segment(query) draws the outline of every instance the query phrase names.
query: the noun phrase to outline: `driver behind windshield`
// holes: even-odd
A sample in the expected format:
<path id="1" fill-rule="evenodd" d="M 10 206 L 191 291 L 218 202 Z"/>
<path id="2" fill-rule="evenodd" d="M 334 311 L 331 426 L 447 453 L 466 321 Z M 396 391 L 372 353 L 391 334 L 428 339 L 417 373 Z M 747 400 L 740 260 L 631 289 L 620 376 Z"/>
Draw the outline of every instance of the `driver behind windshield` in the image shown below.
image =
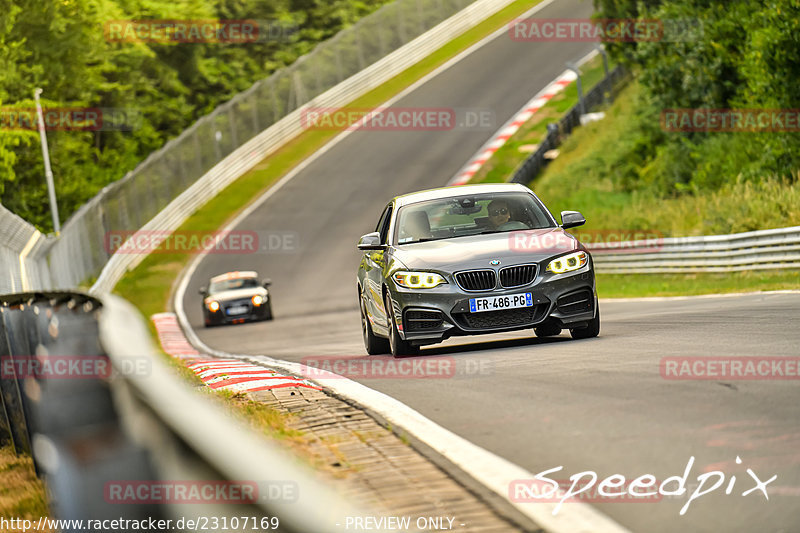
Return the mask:
<path id="1" fill-rule="evenodd" d="M 496 199 L 490 202 L 487 206 L 489 226 L 493 231 L 498 229 L 503 225 L 510 221 L 510 212 L 506 200 Z"/>

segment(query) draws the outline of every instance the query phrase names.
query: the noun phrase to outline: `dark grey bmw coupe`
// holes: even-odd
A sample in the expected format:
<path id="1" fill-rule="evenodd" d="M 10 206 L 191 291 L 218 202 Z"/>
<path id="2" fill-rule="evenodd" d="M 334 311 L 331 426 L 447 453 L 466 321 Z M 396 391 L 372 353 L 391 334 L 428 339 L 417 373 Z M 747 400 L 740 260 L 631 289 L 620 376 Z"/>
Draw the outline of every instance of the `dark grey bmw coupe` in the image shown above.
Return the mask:
<path id="1" fill-rule="evenodd" d="M 357 278 L 364 342 L 368 354 L 391 353 L 396 356 L 416 353 L 420 346 L 440 342 L 452 336 L 482 334 L 533 328 L 539 337 L 558 335 L 564 329 L 569 329 L 572 337 L 582 339 L 599 335 L 600 321 L 592 259 L 585 246 L 563 230 L 585 224 L 584 216 L 574 211 L 562 211 L 560 226 L 533 191 L 520 184 L 492 184 L 439 188 L 396 197 L 385 207 L 374 232 L 361 237 L 357 247 L 364 252 Z"/>

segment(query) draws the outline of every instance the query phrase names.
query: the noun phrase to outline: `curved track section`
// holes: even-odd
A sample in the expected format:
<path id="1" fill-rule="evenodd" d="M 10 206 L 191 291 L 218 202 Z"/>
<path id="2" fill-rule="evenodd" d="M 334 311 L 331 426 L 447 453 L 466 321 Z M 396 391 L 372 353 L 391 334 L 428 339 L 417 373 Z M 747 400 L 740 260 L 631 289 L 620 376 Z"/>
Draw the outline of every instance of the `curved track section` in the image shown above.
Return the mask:
<path id="1" fill-rule="evenodd" d="M 731 496 L 720 489 L 693 502 L 684 516 L 678 515 L 687 498 L 666 498 L 656 503 L 602 503 L 597 508 L 632 531 L 792 531 L 800 527 L 800 434 L 797 411 L 800 394 L 796 380 L 669 380 L 660 373 L 664 356 L 800 356 L 800 293 L 603 303 L 603 328 L 600 339 L 573 341 L 566 336 L 535 340 L 530 332 L 461 339 L 423 350 L 424 360 L 447 360 L 457 370 L 443 379 L 355 379 L 398 399 L 449 430 L 534 473 L 563 465 L 562 478 L 589 469 L 603 477 L 620 473 L 631 479 L 649 473 L 660 479 L 682 474 L 690 457 L 696 457 L 687 487 L 691 490 L 700 473 L 719 469 L 738 478 Z M 441 107 L 493 111 L 494 127 L 477 131 L 459 127 L 451 131 L 353 131 L 287 181 L 237 226 L 237 230 L 288 232 L 297 237 L 296 250 L 270 254 L 206 256 L 191 276 L 183 303 L 192 326 L 207 346 L 233 353 L 264 354 L 293 362 L 307 357 L 333 355 L 359 362 L 366 357 L 361 343 L 355 283 L 359 254 L 354 245 L 359 236 L 373 230 L 382 208 L 392 195 L 443 185 L 505 120 L 564 70 L 564 62 L 577 59 L 592 49 L 590 43 L 516 43 L 505 33 L 396 101 L 396 107 Z M 255 269 L 273 281 L 275 321 L 204 330 L 197 289 L 216 273 Z M 573 18 L 590 16 L 590 2 L 557 0 L 535 15 L 541 18 Z M 777 473 L 778 478 L 768 486 L 769 502 L 758 492 L 740 496 L 754 484 L 747 468 L 765 480 Z"/>

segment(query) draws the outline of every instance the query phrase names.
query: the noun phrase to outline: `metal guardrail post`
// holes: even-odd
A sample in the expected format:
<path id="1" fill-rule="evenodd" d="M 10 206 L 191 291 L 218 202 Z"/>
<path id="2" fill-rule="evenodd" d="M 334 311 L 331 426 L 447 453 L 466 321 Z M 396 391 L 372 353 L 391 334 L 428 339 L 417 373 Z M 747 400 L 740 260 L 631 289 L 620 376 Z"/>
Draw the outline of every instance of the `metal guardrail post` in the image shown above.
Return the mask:
<path id="1" fill-rule="evenodd" d="M 8 372 L 4 363 L 11 358 L 5 327 L 5 306 L 0 306 L 0 406 L 2 410 L 0 418 L 0 446 L 9 441 L 15 454 L 22 452 L 21 445 L 21 438 L 18 434 L 17 418 L 15 414 L 14 409 L 18 402 L 18 389 L 16 385 L 16 376 Z"/>
<path id="2" fill-rule="evenodd" d="M 15 363 L 23 351 L 20 344 L 21 326 L 19 310 L 13 307 L 3 306 L 0 310 L 3 324 L 0 333 L 0 390 L 4 398 L 4 408 L 9 424 L 9 430 L 14 448 L 16 453 L 31 453 L 31 439 L 29 411 L 22 393 L 22 376 L 18 375 Z"/>
<path id="3" fill-rule="evenodd" d="M 2 412 L 0 416 L 0 438 L 5 421 L 16 445 L 29 442 L 36 466 L 47 480 L 54 517 L 61 519 L 199 519 L 209 516 L 252 519 L 237 531 L 264 531 L 261 519 L 280 518 L 278 530 L 287 533 L 334 533 L 348 516 L 367 515 L 317 479 L 312 470 L 299 466 L 290 454 L 233 418 L 227 410 L 181 381 L 156 352 L 143 319 L 131 305 L 115 296 L 105 296 L 102 300 L 79 293 L 52 292 L 0 295 L 0 361 L 15 357 L 11 379 L 2 379 Z M 190 486 L 198 482 L 213 487 L 220 484 L 257 487 L 250 499 L 232 502 L 212 495 L 209 501 L 188 501 L 136 496 L 122 503 L 109 486 L 137 487 L 143 483 L 163 492 L 168 485 Z M 20 431 L 27 425 L 21 409 L 27 402 L 35 416 L 26 419 L 32 438 Z M 284 490 L 289 484 L 295 488 L 288 496 Z M 72 364 L 56 366 L 65 359 Z"/>
<path id="4" fill-rule="evenodd" d="M 571 62 L 567 62 L 566 65 L 569 70 L 573 71 L 576 75 L 576 81 L 578 97 L 579 101 L 580 113 L 582 115 L 586 114 L 586 105 L 585 103 L 580 71 L 577 65 Z"/>
<path id="5" fill-rule="evenodd" d="M 104 488 L 109 479 L 156 479 L 143 449 L 135 446 L 123 432 L 113 404 L 105 370 L 111 368 L 98 340 L 97 318 L 93 313 L 97 308 L 98 302 L 83 295 L 68 293 L 26 293 L 0 296 L 2 323 L 0 330 L 0 347 L 4 413 L 10 405 L 15 409 L 7 418 L 18 451 L 32 452 L 38 474 L 46 476 L 49 492 L 55 496 L 50 505 L 57 517 L 64 519 L 140 519 L 160 516 L 159 510 L 148 503 L 128 505 L 110 505 Z"/>

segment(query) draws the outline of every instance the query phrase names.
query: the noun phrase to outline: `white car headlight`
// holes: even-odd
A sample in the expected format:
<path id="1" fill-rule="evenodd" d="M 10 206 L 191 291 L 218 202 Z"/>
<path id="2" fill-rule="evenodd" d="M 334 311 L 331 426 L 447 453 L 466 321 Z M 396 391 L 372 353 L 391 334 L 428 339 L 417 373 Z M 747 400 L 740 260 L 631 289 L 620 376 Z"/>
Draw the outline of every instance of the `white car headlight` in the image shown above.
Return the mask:
<path id="1" fill-rule="evenodd" d="M 551 261 L 546 268 L 547 271 L 557 274 L 576 270 L 584 266 L 588 263 L 588 256 L 586 252 L 582 251 L 565 255 Z"/>
<path id="2" fill-rule="evenodd" d="M 393 276 L 394 281 L 399 285 L 403 287 L 415 289 L 422 288 L 433 288 L 441 284 L 446 284 L 447 282 L 445 278 L 437 273 L 429 272 L 405 271 L 398 271 Z"/>

